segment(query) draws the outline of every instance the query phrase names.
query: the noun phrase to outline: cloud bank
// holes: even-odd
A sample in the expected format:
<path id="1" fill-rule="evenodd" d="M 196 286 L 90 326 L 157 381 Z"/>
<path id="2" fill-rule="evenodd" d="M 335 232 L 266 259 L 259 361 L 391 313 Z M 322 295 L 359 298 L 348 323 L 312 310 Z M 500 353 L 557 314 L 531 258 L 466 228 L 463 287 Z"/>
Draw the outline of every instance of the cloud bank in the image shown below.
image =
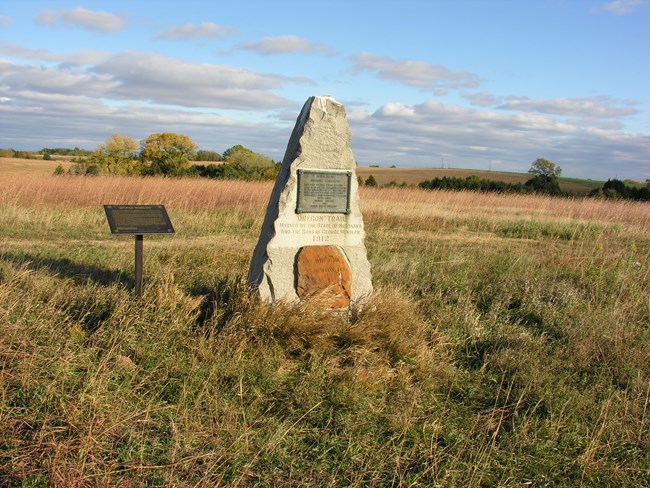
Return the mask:
<path id="1" fill-rule="evenodd" d="M 455 89 L 466 88 L 475 88 L 479 86 L 479 78 L 474 74 L 463 71 L 454 72 L 441 65 L 435 65 L 420 61 L 404 60 L 395 60 L 388 57 L 366 52 L 364 52 L 351 57 L 353 73 L 359 73 L 368 72 L 383 80 L 390 80 L 427 91 L 451 88 Z"/>

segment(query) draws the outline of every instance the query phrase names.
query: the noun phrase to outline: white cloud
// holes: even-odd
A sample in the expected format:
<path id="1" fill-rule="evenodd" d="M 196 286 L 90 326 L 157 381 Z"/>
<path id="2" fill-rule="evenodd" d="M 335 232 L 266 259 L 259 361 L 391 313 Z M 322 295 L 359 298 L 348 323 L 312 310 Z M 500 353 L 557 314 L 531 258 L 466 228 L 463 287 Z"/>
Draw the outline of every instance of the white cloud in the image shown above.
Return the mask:
<path id="1" fill-rule="evenodd" d="M 293 103 L 275 94 L 272 90 L 280 88 L 283 84 L 302 81 L 273 74 L 258 73 L 250 70 L 215 64 L 201 64 L 170 58 L 157 53 L 143 52 L 125 52 L 117 54 L 93 68 L 93 73 L 110 76 L 119 82 L 119 87 L 109 94 L 120 99 L 147 100 L 156 103 L 178 105 L 188 107 L 204 107 L 246 110 L 265 110 L 271 108 L 293 106 Z"/>
<path id="2" fill-rule="evenodd" d="M 632 107 L 630 102 L 626 102 L 622 105 L 607 97 L 575 98 L 562 98 L 546 100 L 531 99 L 526 97 L 516 97 L 512 96 L 506 98 L 506 102 L 498 108 L 530 112 L 536 112 L 563 116 L 589 118 L 615 118 L 633 115 L 638 111 Z"/>
<path id="3" fill-rule="evenodd" d="M 647 3 L 645 0 L 613 0 L 615 1 L 608 2 L 601 5 L 592 9 L 592 12 L 596 12 L 603 11 L 612 13 L 616 15 L 623 15 L 630 14 L 637 10 L 640 7 Z"/>
<path id="4" fill-rule="evenodd" d="M 172 28 L 159 32 L 154 38 L 164 40 L 182 40 L 205 39 L 218 39 L 237 34 L 239 30 L 232 28 L 218 25 L 211 22 L 204 22 L 198 25 L 190 24 L 189 23 L 179 27 Z"/>
<path id="5" fill-rule="evenodd" d="M 351 57 L 353 64 L 352 70 L 357 73 L 369 72 L 381 79 L 394 81 L 423 90 L 434 91 L 443 89 L 476 88 L 479 84 L 478 77 L 474 74 L 463 71 L 454 72 L 441 65 L 435 65 L 420 61 L 402 60 L 395 60 L 385 56 L 364 52 Z"/>
<path id="6" fill-rule="evenodd" d="M 490 159 L 501 162 L 493 170 L 526 171 L 535 158 L 544 157 L 560 165 L 566 174 L 594 178 L 606 178 L 624 175 L 644 179 L 650 176 L 650 169 L 647 164 L 647 156 L 650 152 L 650 137 L 642 134 L 633 134 L 574 123 L 555 118 L 551 115 L 532 112 L 509 112 L 497 110 L 472 109 L 431 100 L 412 106 L 399 103 L 386 104 L 374 112 L 356 111 L 349 118 L 353 135 L 353 149 L 360 164 L 395 164 L 406 167 L 422 166 L 437 167 L 442 156 L 446 162 L 459 167 L 487 169 Z"/>
<path id="7" fill-rule="evenodd" d="M 73 9 L 59 12 L 49 11 L 40 12 L 35 19 L 35 24 L 53 27 L 60 25 L 78 27 L 92 31 L 109 32 L 113 32 L 123 29 L 126 25 L 126 21 L 124 17 L 106 12 L 88 10 L 81 7 L 75 7 Z"/>
<path id="8" fill-rule="evenodd" d="M 64 69 L 56 69 L 39 66 L 28 66 L 16 65 L 3 61 L 0 65 L 0 76 L 3 81 L 3 88 L 9 96 L 30 92 L 34 96 L 39 93 L 46 95 L 55 94 L 59 95 L 74 94 L 89 96 L 99 96 L 103 93 L 107 93 L 117 88 L 118 83 L 109 76 L 99 76 L 83 71 Z"/>
<path id="9" fill-rule="evenodd" d="M 288 85 L 309 81 L 221 65 L 196 63 L 142 51 L 113 53 L 86 51 L 56 54 L 46 49 L 34 50 L 12 44 L 4 46 L 4 53 L 30 61 L 24 64 L 0 60 L 0 147 L 37 148 L 48 146 L 77 146 L 92 149 L 114 131 L 138 138 L 165 131 L 187 134 L 202 148 L 222 150 L 235 144 L 244 144 L 277 160 L 281 158 L 300 105 L 277 94 Z M 494 170 L 526 171 L 535 158 L 544 157 L 562 166 L 565 174 L 594 178 L 625 177 L 640 179 L 650 178 L 647 156 L 650 152 L 650 135 L 625 133 L 618 122 L 620 118 L 636 113 L 631 103 L 602 97 L 542 100 L 506 96 L 501 107 L 485 109 L 492 96 L 486 92 L 463 94 L 466 99 L 485 102 L 483 106 L 465 107 L 432 99 L 419 104 L 407 104 L 398 99 L 375 109 L 349 104 L 348 120 L 352 128 L 354 153 L 360 164 L 397 164 L 401 166 L 438 166 L 441 157 L 456 166 L 486 168 L 492 158 Z M 265 124 L 240 121 L 213 113 L 224 109 L 245 111 L 236 116 L 248 119 L 265 117 Z"/>
<path id="10" fill-rule="evenodd" d="M 128 103 L 117 106 L 83 96 L 71 95 L 49 95 L 33 92 L 26 92 L 0 107 L 0 118 L 13 121 L 0 134 L 0 147 L 39 148 L 52 146 L 94 148 L 112 133 L 120 133 L 140 139 L 157 132 L 174 132 L 188 135 L 201 148 L 222 151 L 235 144 L 242 144 L 275 159 L 280 159 L 282 148 L 277 141 L 287 141 L 291 128 L 276 128 L 265 125 L 223 117 L 203 111 L 193 111 L 152 107 L 136 103 Z"/>
<path id="11" fill-rule="evenodd" d="M 295 103 L 276 94 L 275 91 L 287 84 L 303 84 L 311 81 L 304 78 L 293 78 L 216 64 L 202 64 L 170 58 L 157 53 L 143 52 L 125 52 L 114 54 L 88 52 L 53 54 L 46 50 L 26 50 L 12 44 L 8 49 L 31 59 L 68 63 L 54 66 L 19 65 L 6 62 L 0 64 L 0 75 L 4 86 L 10 93 L 28 90 L 62 95 L 75 94 L 112 100 L 137 100 L 149 103 L 187 107 L 260 111 L 279 108 L 294 108 Z M 83 61 L 83 70 L 77 65 Z M 89 62 L 95 56 L 95 63 Z"/>
<path id="12" fill-rule="evenodd" d="M 498 105 L 499 101 L 494 95 L 488 92 L 482 92 L 474 93 L 462 92 L 461 96 L 467 100 L 473 105 L 485 107 Z"/>
<path id="13" fill-rule="evenodd" d="M 262 55 L 273 55 L 293 53 L 302 53 L 328 55 L 333 55 L 334 51 L 328 46 L 310 41 L 293 35 L 268 37 L 256 42 L 249 42 L 241 43 L 234 49 L 241 49 L 253 51 Z"/>
<path id="14" fill-rule="evenodd" d="M 54 53 L 47 49 L 32 49 L 13 43 L 5 43 L 0 49 L 0 51 L 10 56 L 17 58 L 36 61 L 62 63 L 68 65 L 83 65 L 99 63 L 111 56 L 111 53 L 94 50 L 84 50 L 68 53 Z"/>

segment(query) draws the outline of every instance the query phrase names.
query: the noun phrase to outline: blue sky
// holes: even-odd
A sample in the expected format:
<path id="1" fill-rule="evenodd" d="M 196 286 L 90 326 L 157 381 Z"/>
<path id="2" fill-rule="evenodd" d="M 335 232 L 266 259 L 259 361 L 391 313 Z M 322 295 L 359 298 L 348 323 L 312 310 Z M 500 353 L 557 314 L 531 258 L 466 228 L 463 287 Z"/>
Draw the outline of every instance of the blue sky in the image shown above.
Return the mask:
<path id="1" fill-rule="evenodd" d="M 525 172 L 536 158 L 547 158 L 562 167 L 563 175 L 597 179 L 629 178 L 643 181 L 650 176 L 650 6 L 649 0 L 428 1 L 424 0 L 182 1 L 72 1 L 0 0 L 0 147 L 35 150 L 44 147 L 80 147 L 92 150 L 114 132 L 141 139 L 157 131 L 187 134 L 199 147 L 220 152 L 238 143 L 280 161 L 301 105 L 312 95 L 331 95 L 345 105 L 352 132 L 352 147 L 358 164 L 409 167 L 454 167 Z"/>

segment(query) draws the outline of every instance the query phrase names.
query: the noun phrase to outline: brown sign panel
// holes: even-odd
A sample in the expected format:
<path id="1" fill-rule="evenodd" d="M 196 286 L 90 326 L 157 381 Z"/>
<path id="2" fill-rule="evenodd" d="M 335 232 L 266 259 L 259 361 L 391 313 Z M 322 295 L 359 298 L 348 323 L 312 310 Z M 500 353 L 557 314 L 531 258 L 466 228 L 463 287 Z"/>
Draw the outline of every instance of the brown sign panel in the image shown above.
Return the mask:
<path id="1" fill-rule="evenodd" d="M 174 230 L 164 205 L 103 205 L 110 228 L 112 234 L 175 234 Z"/>
<path id="2" fill-rule="evenodd" d="M 296 213 L 337 213 L 350 214 L 350 192 L 352 171 L 324 170 L 314 170 L 298 169 L 298 192 Z"/>

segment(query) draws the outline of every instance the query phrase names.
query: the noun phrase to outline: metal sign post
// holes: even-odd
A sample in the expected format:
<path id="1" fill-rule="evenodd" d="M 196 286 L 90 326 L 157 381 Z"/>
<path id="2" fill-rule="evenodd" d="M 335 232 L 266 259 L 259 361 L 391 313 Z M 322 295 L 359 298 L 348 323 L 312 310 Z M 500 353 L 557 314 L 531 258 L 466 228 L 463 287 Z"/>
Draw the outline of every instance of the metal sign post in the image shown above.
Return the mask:
<path id="1" fill-rule="evenodd" d="M 138 233 L 135 237 L 135 292 L 137 297 L 142 297 L 143 270 L 143 235 Z"/>
<path id="2" fill-rule="evenodd" d="M 112 234 L 135 234 L 135 293 L 138 298 L 142 296 L 143 280 L 143 246 L 144 234 L 175 234 L 174 230 L 164 205 L 103 205 Z"/>

